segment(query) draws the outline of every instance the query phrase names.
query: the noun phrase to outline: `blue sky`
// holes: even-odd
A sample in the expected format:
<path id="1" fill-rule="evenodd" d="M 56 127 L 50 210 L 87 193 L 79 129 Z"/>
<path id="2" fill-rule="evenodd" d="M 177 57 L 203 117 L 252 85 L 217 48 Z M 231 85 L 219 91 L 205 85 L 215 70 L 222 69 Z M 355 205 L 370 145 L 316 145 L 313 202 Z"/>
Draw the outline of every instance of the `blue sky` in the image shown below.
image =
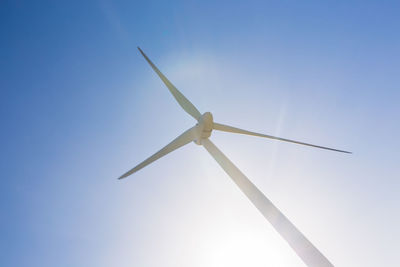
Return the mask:
<path id="1" fill-rule="evenodd" d="M 139 45 L 167 76 L 202 112 L 212 111 L 215 121 L 247 129 L 352 151 L 352 156 L 261 139 L 214 132 L 211 139 L 293 222 L 336 266 L 398 266 L 400 245 L 400 178 L 398 165 L 400 157 L 400 48 L 400 4 L 396 1 L 117 1 L 41 1 L 3 1 L 0 5 L 0 106 L 1 126 L 0 257 L 0 266 L 305 266 L 202 148 L 191 144 L 165 157 L 126 180 L 120 182 L 116 178 L 159 149 L 195 123 L 184 113 L 135 48 Z"/>

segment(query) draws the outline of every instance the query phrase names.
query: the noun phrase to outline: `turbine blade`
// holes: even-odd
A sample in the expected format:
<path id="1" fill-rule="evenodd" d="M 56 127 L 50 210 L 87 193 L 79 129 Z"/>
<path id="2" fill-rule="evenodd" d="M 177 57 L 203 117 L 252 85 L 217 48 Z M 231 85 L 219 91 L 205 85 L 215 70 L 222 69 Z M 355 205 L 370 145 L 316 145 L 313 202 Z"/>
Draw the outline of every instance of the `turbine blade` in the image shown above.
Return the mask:
<path id="1" fill-rule="evenodd" d="M 158 75 L 167 87 L 176 100 L 182 108 L 194 118 L 198 121 L 201 116 L 202 115 L 200 113 L 194 105 L 176 88 L 159 70 L 139 47 L 138 48 L 140 52 L 153 69 Z"/>
<path id="2" fill-rule="evenodd" d="M 302 142 L 283 138 L 252 132 L 230 126 L 217 123 L 214 123 L 213 128 L 213 129 L 226 132 L 236 133 L 250 135 L 261 137 L 263 137 L 277 140 L 303 145 L 329 150 L 338 152 L 347 153 L 351 154 L 352 152 L 337 149 L 316 145 Z"/>
<path id="3" fill-rule="evenodd" d="M 235 165 L 231 161 L 208 139 L 203 139 L 202 144 L 213 157 L 254 205 L 271 224 L 275 229 L 286 241 L 307 266 L 312 267 L 334 267 L 325 256 L 299 231 L 280 211 Z"/>
<path id="4" fill-rule="evenodd" d="M 132 169 L 127 172 L 118 178 L 122 179 L 134 173 L 153 162 L 158 159 L 175 150 L 185 145 L 194 140 L 196 128 L 194 127 L 186 131 L 171 142 L 156 153 L 145 160 Z"/>

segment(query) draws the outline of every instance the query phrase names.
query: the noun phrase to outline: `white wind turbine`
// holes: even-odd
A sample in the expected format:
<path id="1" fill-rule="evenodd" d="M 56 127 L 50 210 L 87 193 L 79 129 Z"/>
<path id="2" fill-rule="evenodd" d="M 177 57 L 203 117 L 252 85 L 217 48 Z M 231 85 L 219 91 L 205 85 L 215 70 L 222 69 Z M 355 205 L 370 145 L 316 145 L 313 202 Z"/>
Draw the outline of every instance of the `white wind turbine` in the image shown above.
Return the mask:
<path id="1" fill-rule="evenodd" d="M 199 145 L 203 145 L 205 148 L 214 158 L 253 204 L 272 225 L 275 229 L 286 241 L 307 266 L 314 267 L 319 267 L 334 266 L 330 262 L 280 211 L 215 145 L 209 140 L 212 130 L 216 130 L 234 133 L 245 134 L 299 144 L 328 150 L 346 153 L 351 153 L 351 152 L 315 145 L 283 138 L 252 132 L 234 127 L 214 122 L 212 114 L 208 111 L 202 115 L 197 109 L 159 70 L 144 53 L 138 46 L 140 52 L 158 75 L 182 108 L 193 117 L 197 121 L 196 125 L 186 131 L 160 150 L 118 178 L 123 179 L 139 170 L 158 159 L 175 150 L 193 141 Z"/>

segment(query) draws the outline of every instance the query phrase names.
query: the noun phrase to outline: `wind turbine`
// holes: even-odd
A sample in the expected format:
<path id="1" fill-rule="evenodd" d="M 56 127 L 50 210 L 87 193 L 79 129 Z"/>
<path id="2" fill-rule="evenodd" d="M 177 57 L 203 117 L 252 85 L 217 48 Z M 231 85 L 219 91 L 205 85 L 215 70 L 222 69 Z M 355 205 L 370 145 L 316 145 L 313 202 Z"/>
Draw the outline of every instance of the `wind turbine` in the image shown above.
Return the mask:
<path id="1" fill-rule="evenodd" d="M 334 266 L 330 262 L 280 211 L 215 145 L 209 139 L 213 130 L 250 135 L 314 147 L 344 153 L 352 153 L 350 152 L 326 147 L 268 135 L 257 133 L 214 122 L 212 114 L 208 112 L 201 114 L 195 106 L 166 78 L 138 46 L 140 52 L 167 87 L 180 106 L 197 121 L 195 126 L 187 130 L 163 148 L 118 178 L 123 179 L 148 165 L 156 160 L 177 149 L 193 141 L 198 145 L 202 145 L 219 164 L 254 205 L 271 224 L 275 229 L 286 241 L 307 266 L 312 267 L 319 267 Z"/>

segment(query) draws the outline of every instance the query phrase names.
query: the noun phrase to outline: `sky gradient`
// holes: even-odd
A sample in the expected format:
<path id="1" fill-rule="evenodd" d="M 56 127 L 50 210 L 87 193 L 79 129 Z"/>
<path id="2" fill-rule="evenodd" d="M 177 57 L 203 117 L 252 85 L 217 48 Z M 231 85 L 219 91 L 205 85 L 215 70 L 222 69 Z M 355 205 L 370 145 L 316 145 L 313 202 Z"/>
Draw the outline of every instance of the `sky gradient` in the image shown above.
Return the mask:
<path id="1" fill-rule="evenodd" d="M 343 154 L 253 137 L 214 132 L 210 138 L 324 254 L 336 266 L 399 266 L 400 236 L 400 123 L 400 5 L 397 1 L 123 1 L 40 1 L 2 1 L 0 5 L 0 109 L 1 122 L 0 266 L 60 267 L 79 266 L 213 267 L 264 266 L 305 266 L 202 147 L 190 144 L 158 161 L 125 180 L 117 181 L 119 176 L 158 150 L 195 123 L 179 106 L 136 49 L 138 45 L 183 94 L 202 112 L 212 111 L 215 121 L 249 130 L 351 151 L 352 155 Z"/>

